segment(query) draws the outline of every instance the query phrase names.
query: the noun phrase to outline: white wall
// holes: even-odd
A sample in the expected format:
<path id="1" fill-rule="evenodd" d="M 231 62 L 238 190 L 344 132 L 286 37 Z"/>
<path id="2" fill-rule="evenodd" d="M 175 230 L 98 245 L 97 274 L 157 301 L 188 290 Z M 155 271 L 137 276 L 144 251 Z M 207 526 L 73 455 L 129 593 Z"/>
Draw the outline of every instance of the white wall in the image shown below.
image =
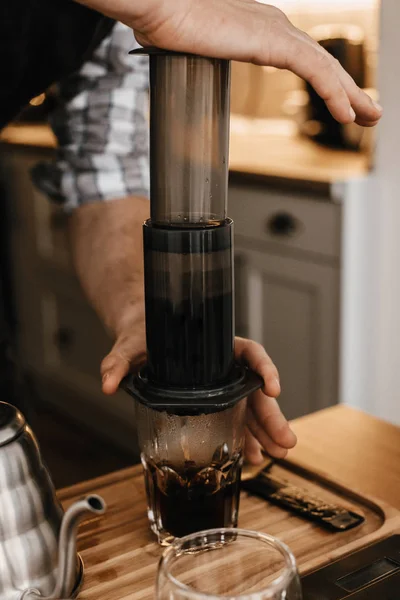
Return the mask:
<path id="1" fill-rule="evenodd" d="M 381 102 L 384 107 L 384 115 L 379 130 L 374 172 L 365 182 L 354 182 L 349 191 L 349 195 L 344 204 L 344 249 L 342 340 L 342 368 L 341 397 L 344 402 L 364 409 L 378 416 L 400 424 L 400 58 L 400 36 L 398 30 L 400 22 L 400 0 L 382 0 L 378 84 Z"/>

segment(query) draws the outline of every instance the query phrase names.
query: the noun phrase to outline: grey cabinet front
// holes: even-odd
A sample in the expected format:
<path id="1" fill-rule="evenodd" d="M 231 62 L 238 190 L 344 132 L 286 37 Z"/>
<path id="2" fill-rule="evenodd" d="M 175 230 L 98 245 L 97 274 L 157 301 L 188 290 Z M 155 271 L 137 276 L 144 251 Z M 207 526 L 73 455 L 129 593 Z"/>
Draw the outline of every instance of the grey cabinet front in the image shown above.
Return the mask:
<path id="1" fill-rule="evenodd" d="M 279 401 L 287 417 L 293 418 L 337 403 L 338 384 L 339 268 L 329 264 L 319 264 L 291 257 L 272 254 L 253 249 L 244 242 L 235 243 L 236 280 L 235 285 L 237 334 L 256 340 L 264 346 L 278 367 L 281 379 L 282 393 Z"/>

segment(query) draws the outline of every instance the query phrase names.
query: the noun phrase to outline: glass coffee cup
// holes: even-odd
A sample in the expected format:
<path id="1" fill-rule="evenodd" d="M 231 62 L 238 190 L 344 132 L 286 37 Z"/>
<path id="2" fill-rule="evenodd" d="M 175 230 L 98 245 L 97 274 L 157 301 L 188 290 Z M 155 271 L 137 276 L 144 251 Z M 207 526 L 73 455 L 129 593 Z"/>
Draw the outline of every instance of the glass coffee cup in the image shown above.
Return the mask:
<path id="1" fill-rule="evenodd" d="M 247 530 L 222 528 L 197 533 L 175 541 L 164 553 L 159 564 L 156 586 L 156 600 L 302 600 L 301 586 L 295 559 L 289 548 L 279 540 L 266 534 Z"/>
<path id="2" fill-rule="evenodd" d="M 162 545 L 169 545 L 173 540 L 201 530 L 222 527 L 236 528 L 238 521 L 240 485 L 245 433 L 246 398 L 227 409 L 215 413 L 192 416 L 181 416 L 158 411 L 136 402 L 136 417 L 147 498 L 148 514 L 151 528 Z"/>

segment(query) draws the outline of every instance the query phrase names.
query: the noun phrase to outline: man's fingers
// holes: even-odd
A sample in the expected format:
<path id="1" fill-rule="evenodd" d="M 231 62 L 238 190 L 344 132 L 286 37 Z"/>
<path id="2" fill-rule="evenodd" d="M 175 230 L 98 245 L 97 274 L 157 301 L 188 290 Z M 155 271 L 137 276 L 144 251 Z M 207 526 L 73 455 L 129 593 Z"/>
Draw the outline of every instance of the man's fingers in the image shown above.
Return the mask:
<path id="1" fill-rule="evenodd" d="M 382 114 L 382 108 L 375 104 L 367 94 L 359 88 L 351 77 L 334 57 L 312 38 L 292 25 L 289 20 L 283 19 L 279 26 L 272 30 L 273 36 L 264 41 L 264 48 L 256 58 L 255 62 L 259 64 L 270 64 L 279 68 L 286 68 L 308 82 L 325 102 L 333 117 L 343 124 L 354 122 L 356 118 L 364 124 L 371 126 L 379 120 Z"/>
<path id="2" fill-rule="evenodd" d="M 292 43 L 294 47 L 287 60 L 287 67 L 292 71 L 310 84 L 316 92 L 325 102 L 329 110 L 334 118 L 341 123 L 345 124 L 353 122 L 356 117 L 356 113 L 340 77 L 340 66 L 332 56 L 313 40 L 301 32 L 296 29 L 295 39 Z"/>
<path id="3" fill-rule="evenodd" d="M 332 115 L 341 123 L 349 123 L 354 121 L 363 126 L 375 126 L 382 115 L 382 107 L 375 103 L 370 96 L 359 87 L 339 62 L 315 41 L 303 32 L 299 32 L 308 48 L 314 48 L 315 58 L 308 67 L 311 73 L 304 78 L 313 86 L 316 91 L 325 101 Z M 315 69 L 315 74 L 311 72 Z M 292 61 L 296 60 L 293 56 Z"/>
<path id="4" fill-rule="evenodd" d="M 261 445 L 248 429 L 246 427 L 245 440 L 245 455 L 246 459 L 250 464 L 257 465 L 261 464 L 263 460 L 263 456 L 261 450 Z"/>
<path id="5" fill-rule="evenodd" d="M 102 389 L 105 394 L 115 394 L 121 381 L 128 373 L 133 368 L 138 368 L 146 361 L 146 356 L 143 350 L 143 341 L 141 336 L 128 333 L 117 340 L 110 353 L 104 359 L 101 365 L 102 385 Z"/>
<path id="6" fill-rule="evenodd" d="M 256 342 L 238 337 L 235 340 L 235 356 L 237 361 L 246 363 L 251 369 L 259 374 L 263 378 L 264 382 L 263 392 L 267 395 L 275 397 L 279 396 L 281 390 L 278 371 L 275 365 L 262 346 Z"/>
<path id="7" fill-rule="evenodd" d="M 348 124 L 354 122 L 356 118 L 356 113 L 351 104 L 349 98 L 342 85 L 331 58 L 325 54 L 319 57 L 319 61 L 315 67 L 316 71 L 306 77 L 307 81 L 311 84 L 320 97 L 324 100 L 329 111 L 334 118 L 339 122 L 343 124 Z"/>
<path id="8" fill-rule="evenodd" d="M 356 122 L 359 126 L 373 128 L 371 127 L 375 127 L 379 122 L 379 120 L 375 121 L 367 121 L 361 118 L 357 117 Z"/>
<path id="9" fill-rule="evenodd" d="M 290 428 L 288 423 L 281 411 L 277 401 L 273 398 L 265 396 L 260 390 L 250 396 L 248 404 L 249 417 L 252 416 L 253 427 L 257 426 L 257 430 L 264 433 L 257 435 L 251 430 L 264 447 L 263 436 L 264 434 L 266 439 L 271 440 L 275 445 L 288 449 L 294 447 L 297 441 L 297 438 Z"/>
<path id="10" fill-rule="evenodd" d="M 121 357 L 117 357 L 111 353 L 102 361 L 106 363 L 106 367 L 104 373 L 102 373 L 102 387 L 103 393 L 110 395 L 116 392 L 121 381 L 129 372 L 130 363 L 125 360 Z"/>
<path id="11" fill-rule="evenodd" d="M 336 67 L 339 78 L 357 116 L 356 122 L 360 125 L 366 127 L 372 127 L 376 125 L 382 115 L 383 111 L 382 107 L 377 103 L 367 94 L 357 86 L 353 79 L 341 66 L 337 60 L 336 62 Z"/>
<path id="12" fill-rule="evenodd" d="M 259 443 L 266 452 L 272 457 L 281 459 L 287 455 L 287 448 L 284 447 L 276 443 L 256 419 L 252 410 L 248 408 L 247 421 L 247 426 L 249 431 Z"/>

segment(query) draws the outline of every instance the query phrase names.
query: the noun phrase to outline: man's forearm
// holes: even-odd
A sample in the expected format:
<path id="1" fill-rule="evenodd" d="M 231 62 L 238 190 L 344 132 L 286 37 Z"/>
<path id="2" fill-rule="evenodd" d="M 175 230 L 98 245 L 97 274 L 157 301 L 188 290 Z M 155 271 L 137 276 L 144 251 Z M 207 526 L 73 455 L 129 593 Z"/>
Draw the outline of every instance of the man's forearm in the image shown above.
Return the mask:
<path id="1" fill-rule="evenodd" d="M 149 215 L 149 201 L 143 198 L 130 197 L 108 202 L 104 202 L 83 206 L 74 213 L 70 223 L 71 245 L 76 270 L 86 295 L 108 329 L 116 336 L 131 323 L 138 323 L 143 329 L 144 315 L 143 250 L 142 239 L 142 224 Z"/>

